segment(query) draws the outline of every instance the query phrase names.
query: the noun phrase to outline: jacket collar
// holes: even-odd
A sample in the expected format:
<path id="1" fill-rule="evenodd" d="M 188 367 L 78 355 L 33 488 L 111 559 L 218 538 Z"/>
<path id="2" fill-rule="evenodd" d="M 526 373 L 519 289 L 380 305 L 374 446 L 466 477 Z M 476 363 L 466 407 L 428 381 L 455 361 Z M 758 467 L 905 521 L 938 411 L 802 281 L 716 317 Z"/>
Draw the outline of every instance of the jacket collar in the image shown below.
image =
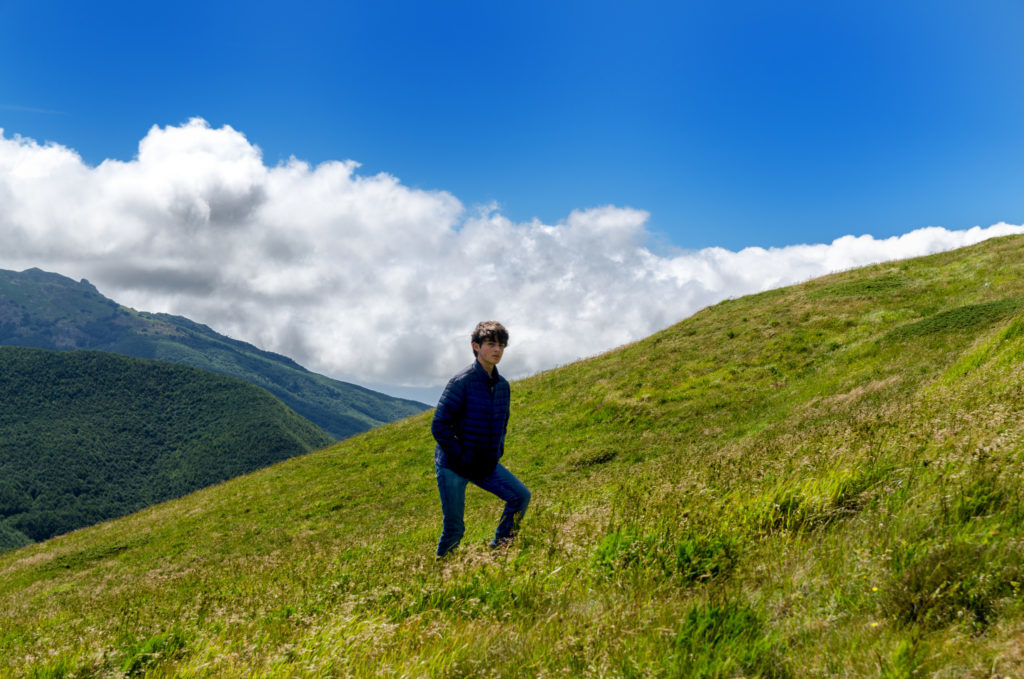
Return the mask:
<path id="1" fill-rule="evenodd" d="M 500 377 L 497 366 L 494 367 L 490 376 L 478 360 L 474 359 L 474 372 L 482 379 L 486 382 L 492 384 L 498 384 Z"/>

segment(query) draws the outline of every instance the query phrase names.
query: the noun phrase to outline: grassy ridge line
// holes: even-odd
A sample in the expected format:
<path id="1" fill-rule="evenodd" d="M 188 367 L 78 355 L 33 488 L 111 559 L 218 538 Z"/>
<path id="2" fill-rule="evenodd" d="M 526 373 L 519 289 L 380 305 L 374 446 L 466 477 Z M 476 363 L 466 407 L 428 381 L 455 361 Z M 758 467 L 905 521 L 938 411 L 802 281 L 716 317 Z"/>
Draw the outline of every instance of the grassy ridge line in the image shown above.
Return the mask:
<path id="1" fill-rule="evenodd" d="M 1024 627 L 1020 468 L 1024 430 L 1024 323 L 1015 301 L 1024 295 L 1024 239 L 1015 236 L 928 258 L 879 265 L 720 304 L 642 342 L 516 383 L 508 464 L 534 491 L 534 504 L 519 541 L 509 551 L 491 555 L 482 545 L 500 509 L 480 492 L 467 498 L 468 544 L 456 558 L 439 565 L 430 558 L 439 519 L 430 459 L 429 414 L 410 418 L 321 451 L 123 519 L 0 557 L 0 666 L 13 675 L 64 676 L 656 676 L 987 676 L 1024 670 L 1024 654 L 1017 642 Z"/>

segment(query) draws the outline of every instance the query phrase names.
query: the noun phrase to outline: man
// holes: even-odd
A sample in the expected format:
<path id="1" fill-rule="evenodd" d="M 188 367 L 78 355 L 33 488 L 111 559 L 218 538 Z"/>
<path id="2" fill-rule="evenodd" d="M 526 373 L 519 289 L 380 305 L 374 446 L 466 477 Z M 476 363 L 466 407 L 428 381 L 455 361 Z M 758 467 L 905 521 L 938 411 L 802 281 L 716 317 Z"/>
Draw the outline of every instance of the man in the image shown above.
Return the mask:
<path id="1" fill-rule="evenodd" d="M 472 334 L 471 344 L 476 360 L 450 380 L 442 394 L 432 421 L 432 433 L 437 443 L 435 450 L 435 467 L 443 518 L 442 534 L 437 547 L 437 557 L 443 556 L 458 546 L 465 532 L 464 511 L 466 486 L 470 482 L 506 501 L 491 547 L 497 547 L 511 540 L 528 505 L 531 494 L 524 484 L 498 462 L 503 454 L 510 409 L 510 388 L 508 382 L 496 370 L 508 341 L 508 331 L 494 320 L 478 323 Z"/>

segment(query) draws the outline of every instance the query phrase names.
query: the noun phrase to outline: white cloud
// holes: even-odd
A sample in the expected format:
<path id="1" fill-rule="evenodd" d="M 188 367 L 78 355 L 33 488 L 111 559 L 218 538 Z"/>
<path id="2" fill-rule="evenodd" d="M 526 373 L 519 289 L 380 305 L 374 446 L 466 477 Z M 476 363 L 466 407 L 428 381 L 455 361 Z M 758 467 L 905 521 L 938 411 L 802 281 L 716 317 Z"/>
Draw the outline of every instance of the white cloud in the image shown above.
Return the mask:
<path id="1" fill-rule="evenodd" d="M 108 161 L 91 168 L 68 148 L 0 134 L 0 268 L 19 270 L 33 266 L 93 282 L 106 296 L 138 309 L 185 315 L 230 336 L 291 356 L 313 370 L 358 383 L 437 387 L 469 360 L 468 335 L 477 320 L 499 319 L 509 327 L 513 342 L 503 365 L 507 374 L 521 376 L 636 340 L 718 301 L 870 263 L 933 253 L 1024 230 L 1007 224 L 957 231 L 932 226 L 888 239 L 847 236 L 826 244 L 732 251 L 715 248 L 664 255 L 647 249 L 647 212 L 610 206 L 574 211 L 561 224 L 513 223 L 492 207 L 469 212 L 452 194 L 411 189 L 387 174 L 360 176 L 355 161 L 329 162 L 314 167 L 295 159 L 273 167 L 265 166 L 259 149 L 232 127 L 213 129 L 198 119 L 178 127 L 151 128 L 133 161 Z"/>

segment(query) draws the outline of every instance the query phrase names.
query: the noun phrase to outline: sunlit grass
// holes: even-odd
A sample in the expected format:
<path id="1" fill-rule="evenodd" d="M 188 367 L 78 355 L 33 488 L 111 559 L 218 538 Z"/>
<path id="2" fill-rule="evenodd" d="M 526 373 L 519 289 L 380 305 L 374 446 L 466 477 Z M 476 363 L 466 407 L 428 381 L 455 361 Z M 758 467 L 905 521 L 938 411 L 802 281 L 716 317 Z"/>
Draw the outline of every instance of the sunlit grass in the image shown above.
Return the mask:
<path id="1" fill-rule="evenodd" d="M 336 677 L 340 676 L 663 677 L 986 677 L 1024 672 L 1021 458 L 1024 454 L 1024 307 L 1024 239 L 1008 238 L 924 259 L 880 265 L 717 305 L 642 342 L 516 383 L 507 463 L 533 490 L 532 506 L 515 545 L 495 552 L 485 548 L 501 508 L 489 495 L 469 491 L 466 544 L 448 560 L 433 560 L 440 515 L 431 461 L 429 414 L 396 423 L 330 448 L 120 520 L 0 556 L 0 674 L 45 677 Z"/>

